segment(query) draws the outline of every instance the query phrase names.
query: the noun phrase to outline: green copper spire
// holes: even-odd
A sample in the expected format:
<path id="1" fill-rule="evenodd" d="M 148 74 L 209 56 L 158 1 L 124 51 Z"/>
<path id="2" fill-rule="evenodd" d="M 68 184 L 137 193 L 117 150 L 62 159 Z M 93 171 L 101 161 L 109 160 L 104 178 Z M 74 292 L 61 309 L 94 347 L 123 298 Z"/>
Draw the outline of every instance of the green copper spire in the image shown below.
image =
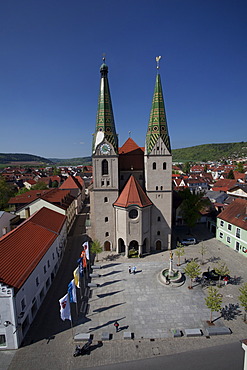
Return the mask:
<path id="1" fill-rule="evenodd" d="M 157 73 L 154 93 L 153 98 L 151 111 L 150 116 L 146 138 L 146 150 L 147 154 L 150 154 L 153 148 L 159 137 L 162 139 L 167 148 L 170 153 L 171 151 L 170 140 L 168 132 L 165 108 L 163 96 L 162 89 L 160 74 Z M 157 69 L 160 69 L 158 64 L 160 57 L 156 58 L 157 64 Z"/>
<path id="2" fill-rule="evenodd" d="M 107 75 L 108 73 L 108 67 L 105 63 L 105 58 L 103 58 L 103 63 L 100 68 L 101 78 L 100 84 L 100 88 L 98 102 L 98 107 L 96 125 L 96 131 L 94 135 L 93 146 L 93 152 L 94 152 L 98 144 L 105 139 L 112 144 L 116 153 L 118 152 L 118 139 L 115 128 L 114 118 L 111 100 L 110 92 Z"/>

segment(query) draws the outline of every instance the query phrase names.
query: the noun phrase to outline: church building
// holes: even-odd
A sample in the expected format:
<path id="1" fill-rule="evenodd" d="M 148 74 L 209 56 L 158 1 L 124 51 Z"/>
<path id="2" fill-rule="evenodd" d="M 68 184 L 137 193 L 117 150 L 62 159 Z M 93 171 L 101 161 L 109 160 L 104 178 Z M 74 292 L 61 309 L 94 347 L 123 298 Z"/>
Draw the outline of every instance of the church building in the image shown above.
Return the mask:
<path id="1" fill-rule="evenodd" d="M 146 134 L 145 147 L 139 147 L 130 137 L 120 148 L 118 141 L 114 119 L 108 79 L 108 68 L 103 58 L 103 63 L 100 68 L 101 75 L 96 127 L 93 137 L 92 153 L 93 175 L 93 184 L 90 193 L 90 227 L 87 231 L 92 240 L 99 240 L 104 250 L 121 253 L 128 257 L 131 252 L 135 251 L 140 255 L 154 251 L 171 249 L 172 195 L 172 158 L 160 75 L 158 65 L 154 92 L 150 116 Z"/>

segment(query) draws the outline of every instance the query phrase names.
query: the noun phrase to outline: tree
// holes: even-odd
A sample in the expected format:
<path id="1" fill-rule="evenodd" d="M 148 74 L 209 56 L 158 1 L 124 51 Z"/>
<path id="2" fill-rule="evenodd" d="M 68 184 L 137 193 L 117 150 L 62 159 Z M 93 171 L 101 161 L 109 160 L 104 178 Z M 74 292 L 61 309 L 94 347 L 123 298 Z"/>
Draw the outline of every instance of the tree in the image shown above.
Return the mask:
<path id="1" fill-rule="evenodd" d="M 239 288 L 239 290 L 241 294 L 240 293 L 239 299 L 245 311 L 244 317 L 244 321 L 246 321 L 247 304 L 247 283 L 243 284 L 243 286 Z"/>
<path id="2" fill-rule="evenodd" d="M 192 289 L 192 279 L 195 279 L 199 274 L 200 276 L 201 271 L 200 266 L 194 261 L 192 261 L 188 263 L 184 270 L 184 273 L 189 276 L 191 280 L 190 279 L 190 284 L 189 288 Z"/>
<path id="3" fill-rule="evenodd" d="M 4 210 L 5 207 L 7 207 L 10 197 L 14 195 L 14 193 L 10 186 L 7 183 L 4 177 L 2 176 L 0 176 L 0 210 Z"/>
<path id="4" fill-rule="evenodd" d="M 31 188 L 34 190 L 43 190 L 47 189 L 47 184 L 46 186 L 45 182 L 40 181 Z"/>
<path id="5" fill-rule="evenodd" d="M 206 306 L 211 310 L 210 315 L 210 323 L 212 323 L 212 312 L 214 311 L 219 312 L 221 308 L 222 301 L 222 297 L 217 288 L 211 287 L 209 287 L 208 290 L 208 295 L 205 299 Z"/>
<path id="6" fill-rule="evenodd" d="M 189 233 L 191 233 L 191 228 L 195 226 L 196 222 L 200 219 L 201 215 L 200 216 L 200 211 L 209 204 L 209 200 L 205 198 L 203 198 L 204 196 L 204 192 L 196 192 L 198 193 L 193 192 L 193 193 L 187 188 L 182 191 L 179 191 L 179 195 L 182 199 L 181 209 L 182 215 L 184 222 L 188 225 L 189 229 Z"/>
<path id="7" fill-rule="evenodd" d="M 234 178 L 234 173 L 232 169 L 231 169 L 228 174 L 227 177 L 227 179 L 234 179 L 235 177 Z"/>
<path id="8" fill-rule="evenodd" d="M 219 261 L 214 267 L 215 272 L 219 275 L 219 288 L 220 286 L 220 282 L 221 276 L 228 275 L 230 274 L 230 272 L 225 262 L 223 261 Z"/>
<path id="9" fill-rule="evenodd" d="M 203 244 L 200 249 L 201 256 L 202 256 L 201 262 L 202 266 L 204 263 L 203 256 L 206 254 L 207 250 L 207 249 Z"/>
<path id="10" fill-rule="evenodd" d="M 98 254 L 102 252 L 103 250 L 103 249 L 99 241 L 97 239 L 93 241 L 91 245 L 91 249 L 90 247 L 92 253 L 95 254 L 96 254 L 96 260 L 98 263 Z"/>
<path id="11" fill-rule="evenodd" d="M 177 247 L 175 251 L 175 254 L 178 258 L 178 266 L 180 266 L 180 257 L 184 255 L 185 253 L 184 247 Z"/>
<path id="12" fill-rule="evenodd" d="M 241 173 L 244 173 L 245 171 L 243 162 L 238 162 L 237 165 L 236 170 Z"/>
<path id="13" fill-rule="evenodd" d="M 182 169 L 185 174 L 186 174 L 190 173 L 190 169 L 191 165 L 190 162 L 185 162 L 183 165 Z"/>

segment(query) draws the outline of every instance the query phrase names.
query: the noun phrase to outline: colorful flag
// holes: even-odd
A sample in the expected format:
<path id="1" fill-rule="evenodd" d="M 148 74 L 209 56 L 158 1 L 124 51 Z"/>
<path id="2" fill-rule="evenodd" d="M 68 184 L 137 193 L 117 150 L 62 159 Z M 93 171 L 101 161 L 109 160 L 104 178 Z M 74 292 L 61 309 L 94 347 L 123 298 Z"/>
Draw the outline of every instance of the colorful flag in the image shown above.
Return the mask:
<path id="1" fill-rule="evenodd" d="M 74 271 L 73 273 L 74 277 L 74 282 L 77 288 L 80 288 L 80 278 L 79 271 L 79 267 L 77 267 Z"/>
<path id="2" fill-rule="evenodd" d="M 83 262 L 83 267 L 87 268 L 86 251 L 85 253 L 84 249 L 81 253 L 81 257 Z"/>
<path id="3" fill-rule="evenodd" d="M 77 261 L 79 269 L 80 278 L 82 278 L 84 274 L 83 266 L 82 261 L 82 257 L 80 257 Z"/>
<path id="4" fill-rule="evenodd" d="M 59 300 L 60 308 L 60 314 L 61 318 L 63 321 L 67 319 L 70 320 L 71 320 L 71 316 L 69 300 L 68 293 L 65 296 Z"/>
<path id="5" fill-rule="evenodd" d="M 68 284 L 68 290 L 69 298 L 70 302 L 77 303 L 76 288 L 75 284 L 74 279 Z"/>
<path id="6" fill-rule="evenodd" d="M 83 243 L 82 248 L 83 246 L 85 253 L 86 251 L 86 257 L 88 261 L 89 259 L 89 245 L 88 241 L 87 241 Z"/>

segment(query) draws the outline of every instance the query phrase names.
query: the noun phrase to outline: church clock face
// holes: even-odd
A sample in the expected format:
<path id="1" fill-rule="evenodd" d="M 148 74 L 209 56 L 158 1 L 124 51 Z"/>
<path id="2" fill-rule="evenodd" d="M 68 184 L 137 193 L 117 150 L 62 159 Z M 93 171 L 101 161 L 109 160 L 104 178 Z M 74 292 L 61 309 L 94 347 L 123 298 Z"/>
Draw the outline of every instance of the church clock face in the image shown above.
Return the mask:
<path id="1" fill-rule="evenodd" d="M 109 154 L 110 152 L 110 145 L 106 143 L 104 144 L 102 144 L 100 148 L 100 150 L 101 154 Z"/>

